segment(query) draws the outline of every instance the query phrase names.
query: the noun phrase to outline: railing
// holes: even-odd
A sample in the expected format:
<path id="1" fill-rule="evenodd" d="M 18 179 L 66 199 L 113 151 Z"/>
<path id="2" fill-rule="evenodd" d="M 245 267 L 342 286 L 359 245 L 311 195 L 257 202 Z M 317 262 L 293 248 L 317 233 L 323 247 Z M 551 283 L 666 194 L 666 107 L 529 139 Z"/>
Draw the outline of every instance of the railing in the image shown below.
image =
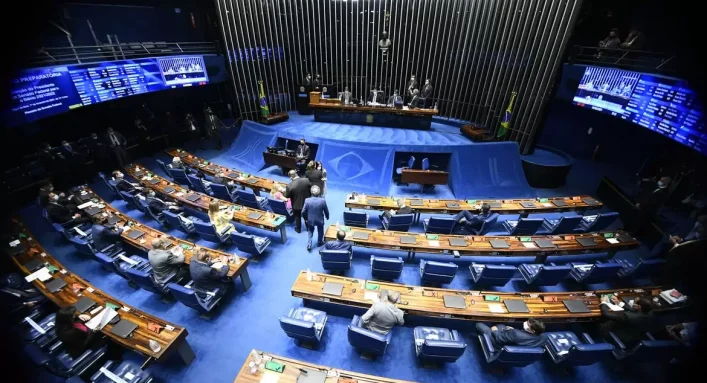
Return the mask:
<path id="1" fill-rule="evenodd" d="M 166 55 L 195 54 L 203 54 L 218 53 L 218 48 L 215 42 L 132 42 L 128 43 L 116 43 L 87 46 L 45 47 L 36 50 L 36 54 L 30 59 L 28 64 L 32 67 L 99 62 L 99 61 L 118 60 Z"/>
<path id="2" fill-rule="evenodd" d="M 608 66 L 646 72 L 651 72 L 670 73 L 675 71 L 677 67 L 677 59 L 675 55 L 669 53 L 633 50 L 629 49 L 619 49 L 601 48 L 594 46 L 581 46 L 577 45 L 573 47 L 569 62 L 600 66 Z"/>

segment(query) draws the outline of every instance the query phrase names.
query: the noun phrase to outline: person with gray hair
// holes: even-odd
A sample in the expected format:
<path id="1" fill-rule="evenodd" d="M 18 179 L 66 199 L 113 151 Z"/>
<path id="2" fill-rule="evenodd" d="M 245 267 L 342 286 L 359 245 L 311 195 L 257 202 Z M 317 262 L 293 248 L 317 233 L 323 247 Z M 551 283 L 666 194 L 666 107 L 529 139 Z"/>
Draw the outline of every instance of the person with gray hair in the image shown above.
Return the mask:
<path id="1" fill-rule="evenodd" d="M 307 249 L 311 251 L 312 245 L 312 239 L 315 227 L 317 228 L 318 240 L 317 246 L 323 246 L 324 227 L 325 219 L 329 219 L 329 211 L 325 199 L 320 196 L 321 192 L 319 186 L 313 185 L 310 190 L 311 196 L 304 201 L 304 205 L 302 211 L 302 215 L 304 218 L 308 233 L 308 242 Z"/>
<path id="2" fill-rule="evenodd" d="M 311 190 L 310 192 L 311 185 L 309 180 L 305 178 L 300 178 L 295 170 L 290 170 L 289 175 L 292 181 L 287 185 L 284 196 L 290 199 L 292 206 L 292 210 L 295 223 L 295 231 L 300 234 L 301 230 L 301 219 L 303 211 L 303 207 L 306 199 L 310 196 Z"/>
<path id="3" fill-rule="evenodd" d="M 168 250 L 170 243 L 168 240 L 160 237 L 152 240 L 151 245 L 152 249 L 148 253 L 148 259 L 152 267 L 153 282 L 161 288 L 167 283 L 173 280 L 174 275 L 178 281 L 189 274 L 189 270 L 183 267 L 185 258 L 181 246 L 176 246 Z"/>
<path id="4" fill-rule="evenodd" d="M 400 301 L 400 292 L 389 290 L 381 290 L 379 301 L 374 303 L 371 307 L 362 317 L 363 327 L 369 330 L 385 335 L 396 325 L 404 325 L 404 312 L 394 305 Z"/>

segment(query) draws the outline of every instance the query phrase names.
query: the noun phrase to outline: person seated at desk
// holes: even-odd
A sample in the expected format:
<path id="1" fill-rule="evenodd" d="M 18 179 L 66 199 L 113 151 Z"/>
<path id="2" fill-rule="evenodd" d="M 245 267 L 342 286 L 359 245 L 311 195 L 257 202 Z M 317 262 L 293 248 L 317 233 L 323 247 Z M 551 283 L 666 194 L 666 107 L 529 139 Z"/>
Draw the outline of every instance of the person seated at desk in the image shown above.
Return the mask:
<path id="1" fill-rule="evenodd" d="M 131 193 L 136 193 L 134 192 L 144 189 L 136 183 L 131 183 L 124 179 L 124 174 L 120 170 L 116 170 L 112 173 L 116 186 L 116 188 L 120 191 Z"/>
<path id="2" fill-rule="evenodd" d="M 179 169 L 184 170 L 188 173 L 193 171 L 192 170 L 184 164 L 180 157 L 176 156 L 172 159 L 171 167 L 174 169 Z"/>
<path id="3" fill-rule="evenodd" d="M 403 102 L 403 100 L 401 96 L 400 97 L 399 92 L 396 88 L 393 95 L 389 97 L 387 104 L 387 106 L 392 107 L 398 107 L 402 108 Z"/>
<path id="4" fill-rule="evenodd" d="M 154 238 L 151 243 L 151 249 L 148 253 L 148 259 L 152 267 L 152 274 L 154 282 L 159 286 L 163 286 L 171 280 L 170 276 L 176 273 L 176 280 L 184 278 L 189 272 L 187 268 L 183 267 L 185 258 L 182 247 L 177 245 L 168 250 L 170 242 L 162 238 Z"/>
<path id="5" fill-rule="evenodd" d="M 100 334 L 88 328 L 84 323 L 90 320 L 91 316 L 87 314 L 76 315 L 78 310 L 73 306 L 60 308 L 55 317 L 55 333 L 70 356 L 75 358 L 81 355 L 86 349 L 100 346 L 104 342 Z"/>
<path id="6" fill-rule="evenodd" d="M 505 346 L 543 347 L 546 342 L 546 337 L 541 334 L 545 331 L 545 326 L 543 322 L 534 318 L 530 318 L 522 324 L 522 330 L 501 324 L 496 325 L 489 328 L 485 323 L 477 323 L 476 327 L 478 334 L 489 334 L 495 349 L 499 349 Z"/>
<path id="7" fill-rule="evenodd" d="M 351 252 L 352 250 L 352 243 L 345 240 L 346 234 L 343 230 L 337 230 L 337 239 L 332 241 L 327 241 L 324 246 L 326 250 L 343 250 Z"/>
<path id="8" fill-rule="evenodd" d="M 669 239 L 670 244 L 672 245 L 671 248 L 679 245 L 685 242 L 701 239 L 705 238 L 704 237 L 705 226 L 707 226 L 707 215 L 703 215 L 698 217 L 693 227 L 684 237 L 674 236 L 670 236 Z"/>
<path id="9" fill-rule="evenodd" d="M 419 95 L 419 90 L 415 88 L 412 92 L 412 97 L 408 105 L 411 109 L 417 108 L 421 108 L 422 101 L 421 97 Z"/>
<path id="10" fill-rule="evenodd" d="M 46 207 L 48 216 L 53 223 L 61 224 L 63 226 L 72 226 L 84 223 L 90 222 L 90 218 L 79 213 L 77 207 L 73 205 L 65 205 L 61 203 L 61 200 L 59 195 L 53 192 L 49 193 L 49 201 Z"/>
<path id="11" fill-rule="evenodd" d="M 207 298 L 206 291 L 212 291 L 217 288 L 219 289 L 219 296 L 223 295 L 233 283 L 224 280 L 227 276 L 229 271 L 228 260 L 224 259 L 213 260 L 206 248 L 199 248 L 196 252 L 196 259 L 191 261 L 189 268 L 190 273 L 197 296 L 203 299 Z"/>
<path id="12" fill-rule="evenodd" d="M 379 301 L 374 303 L 362 317 L 363 327 L 374 332 L 385 335 L 396 325 L 404 326 L 404 312 L 394 305 L 400 301 L 400 293 L 396 291 L 384 290 L 381 291 Z"/>
<path id="13" fill-rule="evenodd" d="M 59 195 L 59 203 L 72 209 L 76 206 L 71 202 L 74 196 L 69 194 L 68 198 L 65 193 L 56 191 L 56 193 L 54 189 L 54 185 L 50 182 L 46 182 L 39 190 L 39 202 L 42 207 L 46 208 L 47 204 L 50 202 L 49 195 L 53 192 Z"/>
<path id="14" fill-rule="evenodd" d="M 0 277 L 0 306 L 10 310 L 14 314 L 25 315 L 24 309 L 28 309 L 47 301 L 47 298 L 43 295 L 41 291 L 32 284 L 26 281 L 24 277 L 17 273 L 11 273 Z"/>
<path id="15" fill-rule="evenodd" d="M 666 330 L 668 334 L 674 339 L 686 346 L 693 346 L 697 343 L 699 339 L 699 335 L 698 328 L 699 324 L 696 322 L 688 322 L 684 323 L 680 323 L 676 325 L 672 325 L 666 326 Z"/>
<path id="16" fill-rule="evenodd" d="M 105 224 L 95 223 L 91 229 L 91 236 L 94 246 L 94 247 L 98 252 L 120 241 L 121 233 L 127 229 L 127 225 L 121 228 L 114 224 Z"/>
<path id="17" fill-rule="evenodd" d="M 317 228 L 318 234 L 317 246 L 323 246 L 324 225 L 325 219 L 329 219 L 329 212 L 328 207 L 324 198 L 320 197 L 320 188 L 314 184 L 310 190 L 311 197 L 305 199 L 301 215 L 304 217 L 308 233 L 308 242 L 307 249 L 311 251 L 312 243 L 312 239 L 315 227 Z"/>
<path id="18" fill-rule="evenodd" d="M 302 137 L 295 153 L 295 157 L 297 161 L 298 170 L 299 170 L 301 174 L 309 159 L 311 154 L 310 151 L 310 147 L 306 143 L 305 139 Z"/>
<path id="19" fill-rule="evenodd" d="M 147 202 L 147 206 L 151 211 L 155 215 L 159 215 L 165 210 L 169 210 L 177 214 L 185 210 L 174 202 L 166 202 L 158 198 L 155 191 L 151 189 L 147 189 L 145 196 Z"/>
<path id="20" fill-rule="evenodd" d="M 280 201 L 285 201 L 286 203 L 286 208 L 290 211 L 292 211 L 292 202 L 289 198 L 285 197 L 285 194 L 286 188 L 279 184 L 273 184 L 273 186 L 270 192 L 270 196 L 274 199 Z"/>
<path id="21" fill-rule="evenodd" d="M 221 206 L 217 199 L 212 199 L 209 205 L 208 215 L 211 223 L 215 226 L 217 233 L 221 234 L 226 233 L 230 233 L 235 232 L 235 228 L 231 221 L 233 218 L 233 209 L 226 206 Z"/>
<path id="22" fill-rule="evenodd" d="M 455 215 L 454 219 L 456 224 L 460 224 L 464 225 L 472 231 L 476 231 L 480 229 L 483 224 L 484 220 L 492 214 L 490 205 L 484 203 L 481 207 L 480 213 L 475 215 L 469 211 L 466 210 L 462 211 Z"/>
<path id="23" fill-rule="evenodd" d="M 602 316 L 605 321 L 600 324 L 600 333 L 603 339 L 609 339 L 608 333 L 613 332 L 628 347 L 632 347 L 646 337 L 644 333 L 658 330 L 656 319 L 652 311 L 652 305 L 650 301 L 644 298 L 639 298 L 630 302 L 632 304 L 627 304 L 619 300 L 618 296 L 612 295 L 610 299 L 606 296 L 601 298 L 600 308 Z M 614 311 L 610 308 L 609 303 L 620 306 L 624 311 Z"/>
<path id="24" fill-rule="evenodd" d="M 214 176 L 213 179 L 212 183 L 218 184 L 226 186 L 227 190 L 231 193 L 233 192 L 233 189 L 237 189 L 237 185 L 232 181 L 227 178 L 225 173 L 221 171 Z"/>
<path id="25" fill-rule="evenodd" d="M 379 217 L 380 220 L 383 221 L 383 218 L 390 220 L 391 217 L 398 214 L 413 214 L 413 209 L 408 206 L 404 204 L 401 204 L 399 209 L 396 211 L 392 209 L 389 210 L 382 213 Z"/>

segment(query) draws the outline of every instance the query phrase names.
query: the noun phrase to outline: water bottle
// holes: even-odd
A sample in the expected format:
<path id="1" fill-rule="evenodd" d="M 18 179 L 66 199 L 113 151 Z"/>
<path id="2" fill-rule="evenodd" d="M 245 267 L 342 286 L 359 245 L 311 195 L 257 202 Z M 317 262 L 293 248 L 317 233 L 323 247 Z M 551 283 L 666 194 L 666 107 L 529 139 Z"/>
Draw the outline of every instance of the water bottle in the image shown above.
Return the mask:
<path id="1" fill-rule="evenodd" d="M 339 230 L 340 226 L 340 224 L 338 220 L 336 222 L 336 229 Z"/>
<path id="2" fill-rule="evenodd" d="M 438 104 L 436 101 L 434 105 L 434 110 L 437 110 L 438 108 Z"/>
<path id="3" fill-rule="evenodd" d="M 236 265 L 240 265 L 241 262 L 240 257 L 236 256 L 234 256 L 234 262 Z"/>
<path id="4" fill-rule="evenodd" d="M 252 352 L 253 357 L 253 361 L 258 365 L 262 362 L 262 357 L 259 353 L 254 350 Z"/>
<path id="5" fill-rule="evenodd" d="M 151 339 L 149 341 L 149 346 L 152 351 L 156 353 L 160 351 L 161 350 L 161 346 L 155 340 Z"/>
<path id="6" fill-rule="evenodd" d="M 307 268 L 306 273 L 307 282 L 308 281 L 312 282 L 313 277 L 312 273 L 309 268 Z"/>

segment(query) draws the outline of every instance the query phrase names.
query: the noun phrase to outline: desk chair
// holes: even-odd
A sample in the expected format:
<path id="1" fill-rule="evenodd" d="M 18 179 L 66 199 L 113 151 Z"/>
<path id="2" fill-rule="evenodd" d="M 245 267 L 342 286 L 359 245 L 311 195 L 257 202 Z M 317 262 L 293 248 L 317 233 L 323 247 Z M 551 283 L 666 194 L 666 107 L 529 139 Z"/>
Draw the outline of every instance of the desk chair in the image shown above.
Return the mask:
<path id="1" fill-rule="evenodd" d="M 401 257 L 393 258 L 383 257 L 371 255 L 370 259 L 371 265 L 371 273 L 373 277 L 377 279 L 392 280 L 399 278 L 403 270 L 404 263 Z"/>
<path id="2" fill-rule="evenodd" d="M 325 312 L 304 307 L 299 307 L 295 308 L 291 308 L 286 316 L 279 317 L 280 326 L 287 336 L 298 341 L 311 344 L 318 344 L 322 337 L 326 323 L 328 318 Z"/>
<path id="3" fill-rule="evenodd" d="M 649 277 L 659 274 L 663 269 L 666 262 L 663 258 L 656 258 L 646 259 L 639 257 L 625 257 L 620 258 L 614 258 L 613 261 L 619 263 L 623 268 L 618 272 L 618 276 L 622 278 L 635 278 L 633 279 Z"/>
<path id="4" fill-rule="evenodd" d="M 234 202 L 234 203 L 238 201 L 238 196 L 235 191 L 231 192 L 229 191 L 227 186 L 225 185 L 214 183 L 210 183 L 210 189 L 212 193 L 213 197 L 227 201 Z"/>
<path id="5" fill-rule="evenodd" d="M 123 191 L 119 191 L 119 194 L 120 198 L 124 200 L 130 209 L 139 209 L 137 205 L 138 205 L 135 201 L 135 194 L 134 194 L 130 192 Z"/>
<path id="6" fill-rule="evenodd" d="M 131 282 L 143 289 L 163 297 L 169 294 L 169 290 L 168 285 L 171 283 L 176 283 L 177 272 L 174 272 L 167 280 L 164 285 L 160 285 L 155 282 L 152 276 L 152 272 L 145 271 L 131 268 L 126 270 L 126 275 Z"/>
<path id="7" fill-rule="evenodd" d="M 677 355 L 684 346 L 676 340 L 656 340 L 652 334 L 646 332 L 647 339 L 642 341 L 630 348 L 625 345 L 614 332 L 609 332 L 609 339 L 616 347 L 613 351 L 613 355 L 615 359 L 620 360 L 628 359 L 640 362 L 666 362 L 672 360 Z"/>
<path id="8" fill-rule="evenodd" d="M 451 330 L 444 328 L 419 326 L 414 328 L 414 333 L 415 351 L 418 358 L 423 362 L 452 363 L 457 361 L 465 352 L 466 344 L 460 335 L 457 330 Z"/>
<path id="9" fill-rule="evenodd" d="M 172 178 L 172 176 L 170 172 L 170 167 L 167 167 L 169 166 L 165 164 L 165 162 L 159 159 L 156 160 L 156 161 L 164 172 L 167 177 Z"/>
<path id="10" fill-rule="evenodd" d="M 477 230 L 470 228 L 469 229 L 473 234 L 478 235 L 486 235 L 497 222 L 499 215 L 498 213 L 492 213 L 491 215 L 482 221 L 481 227 Z M 466 227 L 466 225 L 463 225 L 462 228 Z"/>
<path id="11" fill-rule="evenodd" d="M 178 169 L 168 168 L 168 174 L 174 181 L 176 183 L 180 185 L 186 186 L 190 186 L 191 184 L 186 172 L 184 169 Z"/>
<path id="12" fill-rule="evenodd" d="M 451 234 L 455 227 L 456 223 L 454 218 L 446 217 L 431 217 L 423 220 L 423 225 L 425 233 L 444 234 Z"/>
<path id="13" fill-rule="evenodd" d="M 245 233 L 241 233 L 234 231 L 231 236 L 231 239 L 238 249 L 242 251 L 250 254 L 261 255 L 270 244 L 271 242 L 268 238 L 256 236 Z"/>
<path id="14" fill-rule="evenodd" d="M 421 164 L 421 170 L 428 170 L 433 169 L 437 171 L 438 167 L 434 165 L 430 165 L 429 159 L 427 158 L 423 158 Z M 423 185 L 425 184 L 421 185 L 423 191 L 426 187 L 428 188 L 433 189 L 435 185 Z"/>
<path id="15" fill-rule="evenodd" d="M 209 186 L 208 188 L 204 181 L 196 176 L 196 175 L 189 173 L 188 175 L 187 173 L 187 178 L 192 189 L 201 193 L 203 193 L 212 196 L 212 192 Z"/>
<path id="16" fill-rule="evenodd" d="M 406 166 L 398 167 L 395 172 L 398 185 L 401 185 L 400 179 L 401 181 L 402 173 L 403 169 L 412 169 L 414 165 L 415 161 L 415 157 L 411 155 L 406 164 Z"/>
<path id="17" fill-rule="evenodd" d="M 366 228 L 368 224 L 369 217 L 367 213 L 361 212 L 348 211 L 344 211 L 343 215 L 344 217 L 344 225 L 349 226 Z"/>
<path id="18" fill-rule="evenodd" d="M 157 213 L 150 208 L 146 200 L 141 200 L 139 203 L 144 204 L 146 213 L 151 216 L 154 220 L 158 222 L 158 223 L 165 224 L 164 212 L 169 210 L 168 208 L 163 210 L 162 212 L 157 212 Z"/>
<path id="19" fill-rule="evenodd" d="M 571 263 L 572 269 L 570 276 L 577 282 L 589 284 L 605 282 L 618 277 L 618 273 L 622 269 L 622 265 L 617 262 L 603 262 L 597 261 L 593 264 Z"/>
<path id="20" fill-rule="evenodd" d="M 214 242 L 222 245 L 226 243 L 231 243 L 231 234 L 227 232 L 231 227 L 227 227 L 220 233 L 216 231 L 216 227 L 210 222 L 198 221 L 193 221 L 194 227 L 197 234 L 202 238 L 208 241 Z"/>
<path id="21" fill-rule="evenodd" d="M 266 210 L 268 202 L 267 198 L 256 196 L 252 190 L 239 190 L 237 191 L 239 203 L 243 205 L 254 209 L 261 210 Z"/>
<path id="22" fill-rule="evenodd" d="M 323 269 L 330 271 L 343 271 L 351 269 L 352 251 L 340 250 L 329 250 L 323 249 L 319 251 L 321 259 Z"/>
<path id="23" fill-rule="evenodd" d="M 608 359 L 614 350 L 614 346 L 608 343 L 596 343 L 588 333 L 582 333 L 582 341 L 575 333 L 568 331 L 559 331 L 557 332 L 546 332 L 543 334 L 548 339 L 545 348 L 552 359 L 557 364 L 562 364 L 570 366 L 585 366 L 594 364 Z"/>
<path id="24" fill-rule="evenodd" d="M 75 358 L 71 357 L 63 348 L 62 342 L 57 342 L 51 346 L 49 350 L 45 351 L 37 345 L 33 343 L 28 344 L 23 348 L 23 352 L 33 364 L 46 369 L 51 373 L 60 377 L 67 378 L 75 376 L 81 376 L 85 377 L 89 371 L 93 371 L 105 356 L 107 351 L 107 346 L 96 349 L 88 349 L 79 356 Z"/>
<path id="25" fill-rule="evenodd" d="M 38 326 L 45 331 L 45 335 L 41 333 L 31 326 L 27 322 L 23 320 L 27 326 L 27 328 L 24 332 L 24 334 L 22 337 L 24 342 L 34 342 L 54 331 L 55 323 L 55 319 L 56 313 L 53 313 L 39 320 L 33 319 Z"/>
<path id="26" fill-rule="evenodd" d="M 107 186 L 109 190 L 113 192 L 114 196 L 119 196 L 119 195 L 118 191 L 114 182 L 108 178 L 106 176 L 103 172 L 98 172 L 99 176 L 104 182 Z"/>
<path id="27" fill-rule="evenodd" d="M 583 233 L 588 232 L 596 232 L 604 230 L 613 223 L 619 218 L 619 214 L 616 212 L 612 212 L 608 213 L 604 213 L 596 215 L 588 216 L 584 216 L 578 227 L 575 230 L 575 232 Z"/>
<path id="28" fill-rule="evenodd" d="M 543 219 L 535 218 L 521 218 L 518 220 L 509 220 L 502 222 L 502 224 L 507 233 L 503 233 L 505 234 L 514 236 L 519 235 L 534 235 L 540 228 L 543 225 L 544 221 Z"/>
<path id="29" fill-rule="evenodd" d="M 542 359 L 545 349 L 541 347 L 508 346 L 504 346 L 500 348 L 496 348 L 493 343 L 490 334 L 479 334 L 478 338 L 487 363 L 492 364 L 501 364 L 512 367 L 524 367 L 534 363 Z"/>
<path id="30" fill-rule="evenodd" d="M 198 291 L 205 295 L 205 298 L 200 297 L 197 293 L 198 290 L 192 286 L 193 281 L 190 281 L 187 285 L 183 286 L 177 283 L 168 283 L 166 288 L 177 301 L 202 313 L 209 313 L 220 301 L 226 291 L 224 289 L 218 288 L 208 291 Z"/>
<path id="31" fill-rule="evenodd" d="M 371 354 L 377 356 L 383 356 L 392 338 L 392 329 L 385 335 L 380 334 L 378 333 L 364 328 L 362 320 L 358 315 L 354 315 L 348 327 L 348 339 L 350 344 L 355 348 L 361 352 Z"/>
<path id="32" fill-rule="evenodd" d="M 165 209 L 162 214 L 164 218 L 164 222 L 166 225 L 181 229 L 183 231 L 188 234 L 196 233 L 196 230 L 194 224 L 195 221 L 202 221 L 198 218 L 193 216 L 185 216 L 183 212 L 178 214 Z"/>
<path id="33" fill-rule="evenodd" d="M 115 383 L 112 379 L 107 377 L 101 370 L 101 368 L 109 371 L 127 383 L 151 383 L 153 379 L 149 372 L 142 370 L 139 364 L 129 361 L 123 361 L 119 363 L 111 360 L 105 362 L 99 370 L 91 376 L 90 381 L 92 383 Z"/>
<path id="34" fill-rule="evenodd" d="M 382 226 L 385 230 L 400 231 L 407 232 L 410 228 L 414 220 L 415 214 L 398 214 L 392 215 L 389 219 L 384 216 L 381 221 Z"/>
<path id="35" fill-rule="evenodd" d="M 514 276 L 517 270 L 515 266 L 489 264 L 480 264 L 472 263 L 469 267 L 474 284 L 478 284 L 480 286 L 505 286 Z"/>
<path id="36" fill-rule="evenodd" d="M 147 202 L 147 200 L 141 196 L 137 194 L 136 194 L 132 196 L 132 204 L 140 211 L 145 214 L 150 214 Z"/>
<path id="37" fill-rule="evenodd" d="M 558 284 L 569 275 L 572 269 L 569 265 L 556 266 L 555 264 L 548 265 L 538 264 L 522 264 L 517 268 L 528 285 L 539 286 L 553 286 Z"/>
<path id="38" fill-rule="evenodd" d="M 267 205 L 269 205 L 272 211 L 276 214 L 285 216 L 288 222 L 293 222 L 293 215 L 291 210 L 287 208 L 286 201 L 283 201 L 268 197 L 267 200 Z"/>
<path id="39" fill-rule="evenodd" d="M 420 275 L 423 283 L 439 284 L 450 283 L 452 282 L 458 269 L 458 265 L 452 262 L 446 263 L 431 261 L 421 260 L 420 265 Z"/>
<path id="40" fill-rule="evenodd" d="M 540 232 L 543 234 L 551 235 L 554 234 L 563 234 L 574 233 L 577 228 L 582 220 L 583 216 L 572 216 L 570 217 L 564 216 L 558 219 L 544 219 Z"/>

